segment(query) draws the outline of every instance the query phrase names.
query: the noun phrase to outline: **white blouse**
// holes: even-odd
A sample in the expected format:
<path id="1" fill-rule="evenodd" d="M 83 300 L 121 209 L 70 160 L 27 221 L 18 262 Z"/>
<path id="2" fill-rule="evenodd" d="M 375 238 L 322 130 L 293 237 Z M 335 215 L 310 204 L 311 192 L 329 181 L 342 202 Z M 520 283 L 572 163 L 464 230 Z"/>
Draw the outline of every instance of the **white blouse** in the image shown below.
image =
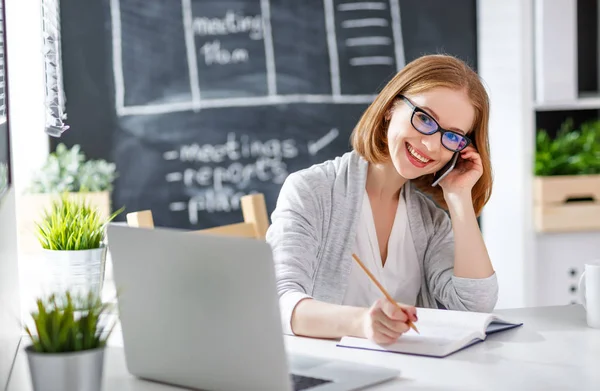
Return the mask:
<path id="1" fill-rule="evenodd" d="M 415 305 L 420 288 L 422 269 L 416 253 L 411 232 L 408 225 L 408 217 L 403 187 L 401 192 L 395 217 L 388 242 L 388 253 L 386 263 L 383 267 L 370 201 L 366 189 L 363 199 L 362 208 L 357 227 L 353 251 L 396 301 L 409 305 Z M 353 264 L 349 279 L 349 283 L 342 304 L 363 307 L 369 307 L 383 295 L 358 264 L 352 260 Z"/>

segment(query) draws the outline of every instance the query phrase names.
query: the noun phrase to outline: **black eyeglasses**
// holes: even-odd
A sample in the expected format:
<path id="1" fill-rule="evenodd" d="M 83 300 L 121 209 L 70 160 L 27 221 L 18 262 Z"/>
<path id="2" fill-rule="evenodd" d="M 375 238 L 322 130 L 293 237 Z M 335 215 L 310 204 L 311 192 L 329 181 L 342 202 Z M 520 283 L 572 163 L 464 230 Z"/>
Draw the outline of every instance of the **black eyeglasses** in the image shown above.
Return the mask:
<path id="1" fill-rule="evenodd" d="M 422 109 L 414 105 L 409 99 L 402 95 L 399 95 L 404 101 L 413 111 L 411 117 L 411 123 L 414 128 L 421 133 L 427 135 L 432 135 L 437 132 L 441 132 L 441 144 L 447 149 L 454 152 L 459 152 L 466 148 L 471 142 L 469 138 L 462 134 L 457 132 L 444 129 L 439 125 L 435 119 Z"/>

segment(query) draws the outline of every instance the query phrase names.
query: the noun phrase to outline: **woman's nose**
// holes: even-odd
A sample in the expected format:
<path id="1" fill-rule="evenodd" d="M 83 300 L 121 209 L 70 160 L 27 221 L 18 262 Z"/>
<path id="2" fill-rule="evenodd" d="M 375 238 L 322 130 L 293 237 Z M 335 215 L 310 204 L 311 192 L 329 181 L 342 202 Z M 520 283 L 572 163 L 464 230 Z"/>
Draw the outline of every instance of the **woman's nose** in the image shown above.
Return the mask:
<path id="1" fill-rule="evenodd" d="M 427 148 L 427 152 L 432 154 L 437 154 L 439 151 L 441 147 L 441 141 L 439 133 L 435 133 L 431 135 L 423 135 L 421 138 L 421 143 Z"/>

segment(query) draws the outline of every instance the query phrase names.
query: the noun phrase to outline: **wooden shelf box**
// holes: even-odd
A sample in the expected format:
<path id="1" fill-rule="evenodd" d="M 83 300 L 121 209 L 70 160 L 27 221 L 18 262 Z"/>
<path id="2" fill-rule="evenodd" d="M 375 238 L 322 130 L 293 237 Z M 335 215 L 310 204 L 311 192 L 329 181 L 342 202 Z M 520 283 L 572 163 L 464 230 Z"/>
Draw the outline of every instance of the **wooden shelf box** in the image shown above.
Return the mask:
<path id="1" fill-rule="evenodd" d="M 600 230 L 600 175 L 579 175 L 575 176 L 560 176 L 534 177 L 534 208 L 536 231 L 541 232 L 563 232 Z"/>

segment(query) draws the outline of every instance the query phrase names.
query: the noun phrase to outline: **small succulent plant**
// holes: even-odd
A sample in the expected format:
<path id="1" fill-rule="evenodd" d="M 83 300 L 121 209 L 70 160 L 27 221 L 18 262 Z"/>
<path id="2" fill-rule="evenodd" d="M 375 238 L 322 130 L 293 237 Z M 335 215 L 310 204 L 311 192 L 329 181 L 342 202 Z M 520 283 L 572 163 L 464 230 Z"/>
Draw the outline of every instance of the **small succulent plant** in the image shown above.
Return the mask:
<path id="1" fill-rule="evenodd" d="M 106 225 L 125 209 L 123 208 L 116 211 L 104 220 L 98 210 L 88 204 L 85 200 L 72 198 L 64 192 L 60 199 L 53 200 L 50 209 L 45 211 L 40 221 L 36 222 L 38 239 L 42 247 L 49 250 L 83 250 L 100 248 L 105 236 Z"/>
<path id="2" fill-rule="evenodd" d="M 104 160 L 87 160 L 79 145 L 74 145 L 70 150 L 62 143 L 57 146 L 55 153 L 51 153 L 42 168 L 34 174 L 33 180 L 29 190 L 30 193 L 48 193 L 81 192 L 86 191 L 90 192 L 111 191 L 113 183 L 116 177 L 116 167 L 114 163 L 109 163 Z"/>
<path id="3" fill-rule="evenodd" d="M 115 325 L 115 321 L 109 322 L 105 316 L 110 310 L 113 304 L 103 303 L 100 298 L 92 292 L 76 296 L 67 291 L 59 294 L 55 293 L 46 298 L 40 298 L 36 299 L 37 309 L 31 312 L 34 327 L 25 326 L 25 331 L 31 339 L 31 349 L 38 353 L 64 353 L 81 351 L 104 347 Z"/>

